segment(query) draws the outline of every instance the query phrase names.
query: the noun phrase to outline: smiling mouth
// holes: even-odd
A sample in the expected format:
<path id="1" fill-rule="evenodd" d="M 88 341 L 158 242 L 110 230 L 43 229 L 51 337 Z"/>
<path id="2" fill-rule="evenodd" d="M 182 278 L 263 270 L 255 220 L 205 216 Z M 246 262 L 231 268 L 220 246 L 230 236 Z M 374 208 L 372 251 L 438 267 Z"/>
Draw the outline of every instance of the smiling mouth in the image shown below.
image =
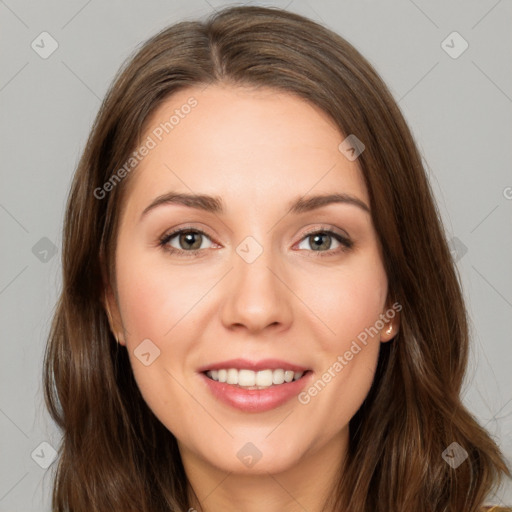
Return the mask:
<path id="1" fill-rule="evenodd" d="M 309 370 L 295 372 L 291 370 L 277 369 L 268 369 L 257 371 L 247 369 L 225 368 L 227 369 L 211 370 L 203 372 L 208 378 L 214 381 L 227 384 L 236 387 L 249 390 L 259 390 L 282 386 L 301 379 L 307 374 L 312 372 Z"/>

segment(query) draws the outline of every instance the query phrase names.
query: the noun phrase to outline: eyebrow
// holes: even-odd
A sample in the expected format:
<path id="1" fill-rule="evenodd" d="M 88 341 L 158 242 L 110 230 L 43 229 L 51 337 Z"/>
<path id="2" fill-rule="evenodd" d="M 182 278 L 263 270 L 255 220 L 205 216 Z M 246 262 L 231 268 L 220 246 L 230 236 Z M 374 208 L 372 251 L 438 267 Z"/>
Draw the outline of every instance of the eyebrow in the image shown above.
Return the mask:
<path id="1" fill-rule="evenodd" d="M 165 205 L 178 204 L 216 214 L 220 214 L 224 213 L 223 200 L 218 196 L 213 196 L 201 194 L 190 194 L 170 192 L 157 197 L 142 211 L 141 219 L 152 210 L 160 206 Z M 293 214 L 298 214 L 311 211 L 332 204 L 338 203 L 352 205 L 357 207 L 370 214 L 370 208 L 360 199 L 352 195 L 341 193 L 335 194 L 326 194 L 313 196 L 308 198 L 300 197 L 292 201 L 288 206 L 288 211 Z"/>

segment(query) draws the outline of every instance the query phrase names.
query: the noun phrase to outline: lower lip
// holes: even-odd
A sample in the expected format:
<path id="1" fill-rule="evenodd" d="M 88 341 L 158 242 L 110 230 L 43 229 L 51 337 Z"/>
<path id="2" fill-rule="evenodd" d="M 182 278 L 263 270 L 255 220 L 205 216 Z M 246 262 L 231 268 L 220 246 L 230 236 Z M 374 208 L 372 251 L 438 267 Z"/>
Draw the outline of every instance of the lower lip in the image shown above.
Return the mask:
<path id="1" fill-rule="evenodd" d="M 207 385 L 214 396 L 226 404 L 245 412 L 264 412 L 275 408 L 287 402 L 295 396 L 297 396 L 310 380 L 312 372 L 308 371 L 298 380 L 269 387 L 269 388 L 259 390 L 255 389 L 251 390 L 228 384 L 219 382 L 209 378 L 203 373 L 201 374 Z"/>

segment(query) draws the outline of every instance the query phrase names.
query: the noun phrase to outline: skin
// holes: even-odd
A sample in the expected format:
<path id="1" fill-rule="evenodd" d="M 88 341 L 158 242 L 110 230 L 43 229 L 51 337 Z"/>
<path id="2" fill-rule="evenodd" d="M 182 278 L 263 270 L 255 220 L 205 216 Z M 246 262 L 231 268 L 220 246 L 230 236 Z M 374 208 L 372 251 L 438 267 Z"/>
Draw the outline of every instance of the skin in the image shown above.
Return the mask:
<path id="1" fill-rule="evenodd" d="M 217 400 L 207 389 L 197 369 L 206 364 L 238 357 L 254 360 L 274 357 L 312 368 L 314 382 L 349 348 L 354 339 L 391 307 L 380 245 L 370 214 L 351 204 L 331 204 L 314 211 L 297 214 L 287 213 L 287 204 L 298 197 L 337 192 L 353 195 L 369 206 L 369 198 L 357 161 L 351 162 L 337 149 L 344 137 L 324 111 L 291 94 L 265 89 L 242 88 L 219 84 L 183 90 L 173 95 L 152 114 L 144 139 L 193 95 L 199 104 L 144 158 L 132 175 L 118 233 L 116 256 L 116 283 L 106 294 L 112 330 L 129 353 L 134 375 L 145 400 L 159 419 L 177 438 L 188 479 L 201 504 L 191 498 L 190 506 L 212 512 L 231 510 L 282 512 L 296 511 L 299 505 L 312 512 L 319 510 L 338 473 L 348 447 L 349 422 L 366 397 L 374 377 L 380 344 L 394 338 L 399 327 L 399 313 L 305 406 L 295 398 L 277 408 L 263 413 L 242 412 Z M 157 197 L 170 191 L 219 195 L 225 203 L 225 214 L 216 214 L 177 204 L 158 206 L 141 218 L 142 211 Z M 177 235 L 168 243 L 185 255 L 170 254 L 157 244 L 163 235 L 181 227 L 204 230 L 208 236 L 195 235 L 201 254 L 186 256 L 188 244 Z M 335 238 L 320 239 L 323 249 L 315 251 L 313 236 L 306 236 L 307 229 L 325 230 L 329 227 L 353 241 L 353 247 L 345 252 Z M 251 264 L 240 257 L 235 248 L 249 235 L 263 247 L 263 253 Z M 149 366 L 143 365 L 133 352 L 148 337 L 161 353 Z M 241 463 L 236 453 L 249 441 L 262 453 L 262 458 L 250 468 Z"/>

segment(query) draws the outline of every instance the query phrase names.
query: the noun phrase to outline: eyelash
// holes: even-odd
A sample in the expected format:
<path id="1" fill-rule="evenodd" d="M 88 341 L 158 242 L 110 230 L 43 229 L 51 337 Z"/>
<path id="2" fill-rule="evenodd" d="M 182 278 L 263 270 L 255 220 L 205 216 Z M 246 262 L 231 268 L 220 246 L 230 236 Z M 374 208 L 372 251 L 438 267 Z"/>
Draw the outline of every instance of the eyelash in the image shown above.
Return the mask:
<path id="1" fill-rule="evenodd" d="M 168 245 L 169 241 L 176 236 L 185 233 L 194 233 L 203 235 L 210 239 L 212 238 L 202 230 L 194 228 L 182 228 L 164 235 L 159 240 L 158 245 L 165 251 L 173 255 L 177 255 L 180 257 L 193 257 L 205 249 L 196 249 L 188 251 L 177 249 Z M 331 230 L 325 229 L 315 229 L 317 230 L 306 232 L 300 242 L 305 239 L 316 234 L 329 235 L 341 244 L 341 247 L 333 250 L 321 251 L 307 251 L 317 253 L 316 256 L 321 257 L 332 256 L 339 253 L 348 252 L 354 245 L 353 241 Z"/>

